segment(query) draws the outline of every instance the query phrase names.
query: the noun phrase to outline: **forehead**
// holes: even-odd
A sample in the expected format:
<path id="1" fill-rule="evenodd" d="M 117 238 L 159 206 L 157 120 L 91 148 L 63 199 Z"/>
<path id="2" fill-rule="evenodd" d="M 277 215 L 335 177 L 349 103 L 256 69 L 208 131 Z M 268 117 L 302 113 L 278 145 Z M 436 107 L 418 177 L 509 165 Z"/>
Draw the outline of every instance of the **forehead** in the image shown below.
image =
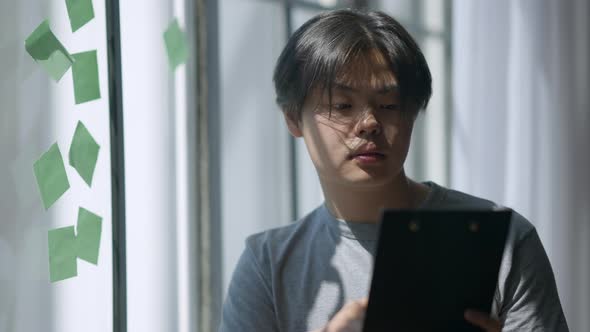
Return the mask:
<path id="1" fill-rule="evenodd" d="M 361 54 L 353 58 L 345 64 L 342 67 L 337 73 L 333 85 L 336 88 L 349 88 L 357 90 L 376 90 L 378 91 L 391 89 L 397 86 L 397 81 L 389 63 L 379 50 L 372 50 Z"/>

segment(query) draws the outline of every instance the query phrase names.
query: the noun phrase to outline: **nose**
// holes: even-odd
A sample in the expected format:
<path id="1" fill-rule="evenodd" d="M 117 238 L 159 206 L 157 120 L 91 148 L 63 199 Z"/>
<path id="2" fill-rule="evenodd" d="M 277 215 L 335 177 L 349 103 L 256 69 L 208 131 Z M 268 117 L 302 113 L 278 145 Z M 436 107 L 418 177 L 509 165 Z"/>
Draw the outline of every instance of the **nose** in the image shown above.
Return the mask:
<path id="1" fill-rule="evenodd" d="M 370 111 L 363 114 L 360 120 L 357 122 L 355 130 L 357 136 L 363 138 L 367 138 L 372 136 L 376 136 L 380 134 L 382 129 L 381 125 L 373 113 Z"/>

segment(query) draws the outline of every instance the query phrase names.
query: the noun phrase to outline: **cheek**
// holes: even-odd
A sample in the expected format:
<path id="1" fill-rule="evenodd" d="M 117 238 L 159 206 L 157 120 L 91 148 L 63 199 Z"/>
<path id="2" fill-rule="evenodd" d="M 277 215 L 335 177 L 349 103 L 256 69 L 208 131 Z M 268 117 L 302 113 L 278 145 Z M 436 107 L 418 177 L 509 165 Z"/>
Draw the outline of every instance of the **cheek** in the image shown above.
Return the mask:
<path id="1" fill-rule="evenodd" d="M 395 157 L 392 161 L 400 165 L 404 163 L 406 159 L 407 155 L 409 151 L 413 127 L 413 123 L 400 123 L 400 124 L 393 126 L 387 128 L 384 134 L 386 140 L 388 144 L 392 149 L 393 155 Z"/>
<path id="2" fill-rule="evenodd" d="M 340 130 L 333 125 L 319 121 L 310 125 L 304 126 L 304 130 L 303 137 L 310 157 L 318 170 L 337 167 L 339 162 L 341 162 L 343 152 L 343 142 L 345 142 L 344 131 Z"/>
<path id="3" fill-rule="evenodd" d="M 400 139 L 400 128 L 397 126 L 385 126 L 384 130 L 383 128 L 383 133 L 388 145 L 392 146 L 396 144 Z"/>
<path id="4" fill-rule="evenodd" d="M 398 146 L 402 147 L 409 144 L 411 138 L 412 132 L 412 125 L 405 123 L 400 123 L 393 125 L 389 126 L 385 126 L 384 131 L 384 136 L 387 142 L 391 146 Z"/>

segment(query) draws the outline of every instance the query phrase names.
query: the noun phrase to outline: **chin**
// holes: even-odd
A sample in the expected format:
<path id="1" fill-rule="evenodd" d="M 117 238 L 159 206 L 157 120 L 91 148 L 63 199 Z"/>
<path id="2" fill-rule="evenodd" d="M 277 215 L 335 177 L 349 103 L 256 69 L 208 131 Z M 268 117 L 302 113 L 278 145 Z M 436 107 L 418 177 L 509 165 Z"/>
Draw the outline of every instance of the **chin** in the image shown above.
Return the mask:
<path id="1" fill-rule="evenodd" d="M 354 188 L 365 188 L 367 189 L 380 187 L 388 185 L 397 180 L 400 176 L 404 174 L 403 169 L 403 164 L 396 164 L 392 165 L 382 165 L 382 167 L 360 167 L 356 165 L 349 165 L 339 168 L 330 168 L 326 169 L 322 168 L 317 168 L 321 182 L 332 183 L 339 186 Z"/>
<path id="2" fill-rule="evenodd" d="M 342 177 L 341 181 L 347 185 L 351 186 L 368 188 L 375 187 L 379 187 L 391 183 L 395 179 L 396 175 L 391 173 L 387 174 L 379 174 L 364 172 L 354 172 L 357 174 L 348 174 Z"/>

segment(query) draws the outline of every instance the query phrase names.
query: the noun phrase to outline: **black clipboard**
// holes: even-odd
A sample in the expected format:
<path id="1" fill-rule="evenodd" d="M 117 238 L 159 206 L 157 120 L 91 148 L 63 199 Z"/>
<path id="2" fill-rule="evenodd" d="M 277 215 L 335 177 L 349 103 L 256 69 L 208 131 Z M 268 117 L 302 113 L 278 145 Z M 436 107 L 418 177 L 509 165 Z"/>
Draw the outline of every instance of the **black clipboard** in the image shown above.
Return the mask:
<path id="1" fill-rule="evenodd" d="M 498 211 L 484 210 L 386 210 L 383 214 L 379 229 L 379 236 L 368 305 L 363 332 L 444 332 L 483 331 L 464 320 L 464 311 L 468 308 L 490 313 L 511 218 L 512 210 L 507 209 Z"/>

